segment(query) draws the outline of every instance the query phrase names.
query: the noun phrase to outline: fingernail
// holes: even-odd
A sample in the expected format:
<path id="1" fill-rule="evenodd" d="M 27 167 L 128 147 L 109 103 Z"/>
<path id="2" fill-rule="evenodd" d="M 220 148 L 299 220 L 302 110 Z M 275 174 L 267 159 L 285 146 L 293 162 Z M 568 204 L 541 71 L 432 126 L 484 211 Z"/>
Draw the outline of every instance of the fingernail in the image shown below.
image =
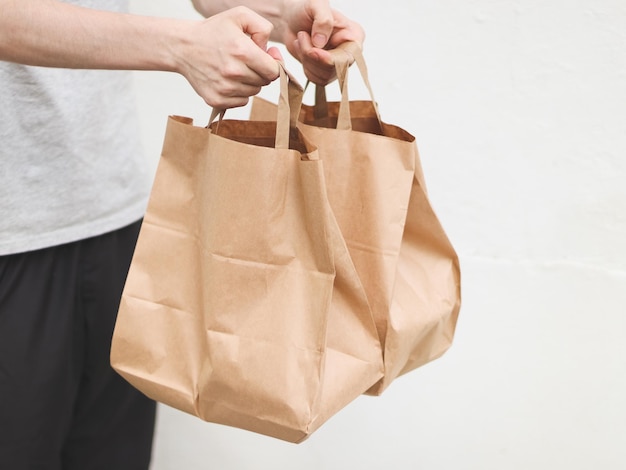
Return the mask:
<path id="1" fill-rule="evenodd" d="M 326 45 L 327 39 L 325 35 L 321 34 L 317 34 L 316 33 L 312 39 L 312 42 L 315 47 L 322 48 Z"/>

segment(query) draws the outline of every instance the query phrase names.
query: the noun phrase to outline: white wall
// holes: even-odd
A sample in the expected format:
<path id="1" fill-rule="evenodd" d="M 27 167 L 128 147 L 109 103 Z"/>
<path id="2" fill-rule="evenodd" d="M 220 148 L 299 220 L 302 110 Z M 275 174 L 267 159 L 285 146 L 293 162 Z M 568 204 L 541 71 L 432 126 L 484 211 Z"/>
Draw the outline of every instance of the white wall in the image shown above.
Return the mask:
<path id="1" fill-rule="evenodd" d="M 370 0 L 335 0 L 335 6 L 364 25 L 368 35 L 365 52 L 383 119 L 406 128 L 417 136 L 432 201 L 461 257 L 464 299 L 454 346 L 444 357 L 397 380 L 381 398 L 361 397 L 329 421 L 305 443 L 296 445 L 209 423 L 161 406 L 154 452 L 153 470 L 237 469 L 309 470 L 360 469 L 487 470 L 626 469 L 626 106 L 626 3 L 622 0 L 408 0 L 377 2 Z M 147 156 L 157 161 L 167 114 L 184 114 L 205 122 L 210 112 L 180 76 L 144 72 L 136 74 Z M 135 12 L 194 17 L 190 3 L 171 0 L 133 1 Z M 246 109 L 229 115 L 244 118 Z"/>

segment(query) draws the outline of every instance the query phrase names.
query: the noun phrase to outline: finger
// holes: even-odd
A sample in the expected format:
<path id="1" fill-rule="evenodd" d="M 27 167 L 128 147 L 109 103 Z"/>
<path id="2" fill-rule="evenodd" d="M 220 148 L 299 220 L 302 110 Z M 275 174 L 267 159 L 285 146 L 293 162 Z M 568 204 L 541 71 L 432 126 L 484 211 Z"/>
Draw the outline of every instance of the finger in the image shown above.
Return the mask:
<path id="1" fill-rule="evenodd" d="M 311 0 L 310 5 L 310 10 L 313 20 L 311 31 L 312 44 L 316 47 L 321 48 L 325 47 L 333 31 L 334 20 L 333 13 L 330 7 L 328 0 Z"/>
<path id="2" fill-rule="evenodd" d="M 245 7 L 237 7 L 238 18 L 243 32 L 250 36 L 250 37 L 261 49 L 265 51 L 273 28 L 273 24 L 253 11 Z"/>
<path id="3" fill-rule="evenodd" d="M 360 24 L 350 20 L 341 13 L 335 10 L 333 11 L 334 17 L 334 30 L 327 46 L 327 48 L 334 48 L 343 43 L 349 41 L 356 42 L 361 48 L 365 39 L 365 32 Z"/>
<path id="4" fill-rule="evenodd" d="M 249 97 L 238 97 L 234 98 L 222 98 L 218 100 L 213 101 L 205 100 L 208 105 L 214 108 L 221 109 L 229 109 L 246 106 L 249 101 Z"/>
<path id="5" fill-rule="evenodd" d="M 272 47 L 267 50 L 267 52 L 273 59 L 277 61 L 284 62 L 284 59 L 279 49 L 275 47 Z"/>
<path id="6" fill-rule="evenodd" d="M 207 95 L 201 95 L 206 103 L 210 106 L 217 109 L 227 109 L 239 107 L 244 106 L 248 103 L 250 97 L 244 96 L 230 97 L 221 95 L 210 91 Z"/>
<path id="7" fill-rule="evenodd" d="M 266 52 L 267 45 L 273 26 L 269 21 L 252 11 L 243 7 L 239 7 L 241 11 L 239 16 L 240 24 L 243 32 L 250 36 L 253 44 L 257 46 L 249 49 L 247 60 L 247 64 L 250 69 L 266 81 L 272 81 L 278 77 L 278 71 L 273 56 Z"/>
<path id="8" fill-rule="evenodd" d="M 242 106 L 246 105 L 250 96 L 258 95 L 262 87 L 250 86 L 237 83 L 217 89 L 214 87 L 209 88 L 205 96 L 204 95 L 205 100 L 210 106 L 222 109 L 225 109 Z"/>
<path id="9" fill-rule="evenodd" d="M 279 71 L 275 60 L 282 60 L 280 53 L 274 48 L 272 48 L 267 52 L 258 49 L 258 51 L 251 55 L 247 64 L 249 70 L 261 80 L 260 85 L 266 85 L 270 82 L 275 80 L 279 75 Z M 255 84 L 260 83 L 256 81 L 246 83 Z"/>
<path id="10" fill-rule="evenodd" d="M 320 85 L 324 85 L 335 79 L 335 69 L 331 54 L 327 50 L 316 48 L 312 45 L 311 37 L 305 32 L 300 32 L 293 48 L 299 52 L 299 58 L 303 65 L 305 74 L 308 80 Z"/>
<path id="11" fill-rule="evenodd" d="M 215 83 L 219 93 L 226 95 L 234 95 L 237 89 L 245 86 L 256 87 L 261 87 L 269 84 L 277 73 L 275 60 L 267 53 L 262 51 L 247 38 L 246 41 L 250 41 L 250 50 L 246 51 L 246 55 L 238 60 L 232 60 L 222 68 L 220 77 Z M 266 75 L 270 74 L 269 78 L 259 73 L 259 63 L 263 63 L 266 61 L 270 62 L 266 66 L 268 71 Z M 261 54 L 261 59 L 253 59 Z"/>
<path id="12" fill-rule="evenodd" d="M 326 67 L 330 68 L 334 67 L 332 56 L 328 51 L 315 47 L 311 37 L 307 32 L 299 32 L 297 38 L 298 44 L 297 46 L 302 58 L 307 58 L 315 62 L 317 67 Z"/>

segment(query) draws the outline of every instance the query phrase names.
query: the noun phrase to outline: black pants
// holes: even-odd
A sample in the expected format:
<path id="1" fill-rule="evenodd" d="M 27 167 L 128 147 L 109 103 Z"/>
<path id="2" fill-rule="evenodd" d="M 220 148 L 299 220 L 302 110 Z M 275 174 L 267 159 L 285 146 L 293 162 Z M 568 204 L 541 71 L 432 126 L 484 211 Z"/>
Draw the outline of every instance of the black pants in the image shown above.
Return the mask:
<path id="1" fill-rule="evenodd" d="M 145 470 L 149 467 L 155 416 L 155 403 L 130 386 L 110 366 L 109 358 L 111 339 L 120 298 L 140 226 L 139 222 L 115 232 L 73 243 L 36 251 L 0 257 L 0 470 Z"/>

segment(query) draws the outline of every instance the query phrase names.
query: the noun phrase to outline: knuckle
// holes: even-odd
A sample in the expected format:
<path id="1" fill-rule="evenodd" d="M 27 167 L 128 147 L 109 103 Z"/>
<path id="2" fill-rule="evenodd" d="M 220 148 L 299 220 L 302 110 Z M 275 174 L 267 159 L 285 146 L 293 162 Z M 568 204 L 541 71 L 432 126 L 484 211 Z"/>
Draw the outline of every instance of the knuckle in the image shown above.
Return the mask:
<path id="1" fill-rule="evenodd" d="M 231 82 L 222 82 L 216 88 L 216 92 L 219 96 L 224 97 L 231 97 L 235 95 L 235 85 Z"/>
<path id="2" fill-rule="evenodd" d="M 222 71 L 222 75 L 226 80 L 222 82 L 220 86 L 232 86 L 229 81 L 236 80 L 240 80 L 242 77 L 242 72 L 241 68 L 239 64 L 235 62 L 230 63 L 225 65 Z"/>

